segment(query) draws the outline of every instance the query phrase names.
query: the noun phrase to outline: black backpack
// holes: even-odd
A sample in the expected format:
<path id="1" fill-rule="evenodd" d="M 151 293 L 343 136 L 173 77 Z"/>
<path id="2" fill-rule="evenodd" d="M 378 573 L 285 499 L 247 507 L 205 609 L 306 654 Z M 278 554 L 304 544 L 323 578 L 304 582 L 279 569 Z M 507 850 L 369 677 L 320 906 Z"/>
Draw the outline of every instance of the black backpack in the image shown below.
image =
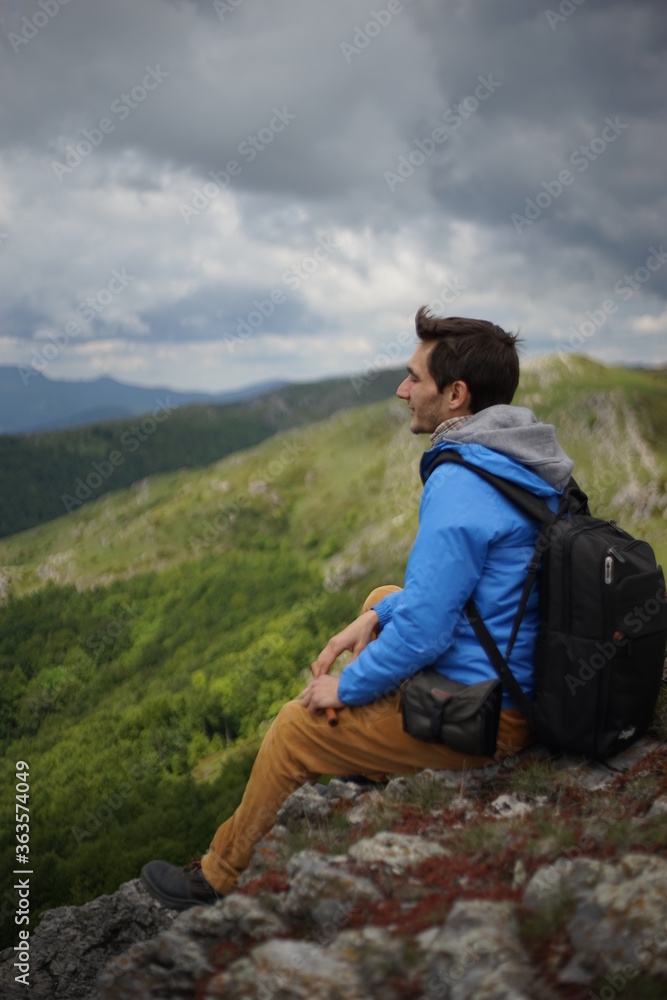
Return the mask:
<path id="1" fill-rule="evenodd" d="M 490 483 L 542 526 L 529 567 L 508 646 L 503 657 L 470 598 L 465 611 L 478 639 L 507 690 L 541 741 L 552 749 L 601 761 L 624 749 L 645 733 L 652 720 L 660 690 L 667 639 L 667 596 L 664 576 L 648 543 L 635 539 L 613 521 L 600 520 L 589 513 L 586 496 L 571 478 L 555 514 L 544 501 L 515 484 L 466 462 L 457 451 L 448 449 L 436 455 L 426 474 L 447 461 L 463 465 Z M 535 703 L 529 702 L 508 666 L 518 629 L 538 573 L 540 588 L 540 626 L 535 655 Z"/>

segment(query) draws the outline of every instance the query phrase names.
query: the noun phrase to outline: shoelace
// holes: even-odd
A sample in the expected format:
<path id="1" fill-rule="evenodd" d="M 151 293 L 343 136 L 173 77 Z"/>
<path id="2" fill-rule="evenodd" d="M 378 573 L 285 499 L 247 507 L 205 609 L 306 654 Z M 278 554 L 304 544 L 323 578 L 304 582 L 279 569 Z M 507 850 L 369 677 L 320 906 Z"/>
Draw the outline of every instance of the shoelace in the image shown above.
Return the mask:
<path id="1" fill-rule="evenodd" d="M 184 866 L 183 871 L 186 872 L 193 872 L 201 869 L 201 857 L 194 857 L 188 864 Z"/>

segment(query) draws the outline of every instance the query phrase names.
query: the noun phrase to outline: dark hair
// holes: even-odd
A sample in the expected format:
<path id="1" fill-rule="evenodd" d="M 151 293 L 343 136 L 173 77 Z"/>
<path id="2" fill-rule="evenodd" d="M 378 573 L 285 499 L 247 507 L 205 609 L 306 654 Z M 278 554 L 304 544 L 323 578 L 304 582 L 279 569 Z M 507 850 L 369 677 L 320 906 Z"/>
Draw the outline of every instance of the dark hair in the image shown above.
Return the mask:
<path id="1" fill-rule="evenodd" d="M 508 333 L 489 321 L 455 317 L 444 318 L 432 316 L 424 305 L 418 311 L 415 318 L 416 332 L 422 342 L 436 344 L 428 356 L 428 369 L 441 393 L 448 384 L 458 380 L 465 382 L 471 394 L 471 409 L 474 413 L 493 405 L 511 403 L 519 381 L 518 335 Z"/>

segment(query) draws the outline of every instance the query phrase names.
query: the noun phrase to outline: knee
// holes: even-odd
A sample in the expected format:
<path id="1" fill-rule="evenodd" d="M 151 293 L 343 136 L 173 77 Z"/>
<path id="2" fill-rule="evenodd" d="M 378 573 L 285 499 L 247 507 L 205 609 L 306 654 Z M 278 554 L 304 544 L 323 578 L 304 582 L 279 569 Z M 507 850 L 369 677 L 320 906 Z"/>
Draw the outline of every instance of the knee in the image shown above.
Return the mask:
<path id="1" fill-rule="evenodd" d="M 362 609 L 362 613 L 366 612 L 390 594 L 401 590 L 403 588 L 393 585 L 385 585 L 376 588 L 369 594 L 364 603 Z"/>
<path id="2" fill-rule="evenodd" d="M 300 700 L 296 699 L 288 702 L 282 706 L 271 727 L 274 731 L 274 737 L 283 738 L 288 734 L 293 733 L 302 729 L 304 724 L 304 718 L 307 714 L 307 711 Z"/>
<path id="3" fill-rule="evenodd" d="M 265 735 L 257 758 L 263 758 L 267 753 L 275 762 L 284 758 L 285 753 L 291 754 L 295 746 L 301 744 L 300 736 L 307 711 L 299 700 L 293 700 L 282 706 Z"/>
<path id="4" fill-rule="evenodd" d="M 301 713 L 305 710 L 301 700 L 295 699 L 284 704 L 280 710 L 276 718 L 276 722 L 280 722 L 281 725 L 288 725 L 293 724 L 301 718 Z"/>

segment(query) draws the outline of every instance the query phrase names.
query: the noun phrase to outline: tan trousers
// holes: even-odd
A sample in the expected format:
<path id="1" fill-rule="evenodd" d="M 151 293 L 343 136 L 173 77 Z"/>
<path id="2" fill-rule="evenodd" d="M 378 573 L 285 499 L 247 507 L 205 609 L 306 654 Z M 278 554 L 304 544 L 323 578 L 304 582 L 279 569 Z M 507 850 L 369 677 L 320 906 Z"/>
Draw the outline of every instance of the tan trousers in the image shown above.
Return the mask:
<path id="1" fill-rule="evenodd" d="M 426 768 L 441 770 L 465 770 L 489 763 L 489 758 L 464 756 L 442 745 L 422 742 L 403 732 L 399 703 L 399 694 L 362 706 L 349 706 L 338 711 L 338 726 L 330 727 L 323 713 L 312 715 L 299 700 L 290 701 L 283 707 L 267 732 L 257 756 L 241 802 L 234 814 L 218 828 L 207 854 L 201 859 L 204 877 L 221 894 L 229 893 L 249 863 L 254 846 L 272 827 L 282 803 L 295 789 L 324 775 L 362 774 L 373 780 L 384 781 L 394 775 L 416 773 Z M 502 759 L 529 745 L 534 739 L 528 724 L 517 709 L 501 711 L 496 760 Z M 364 612 L 398 587 L 381 587 L 371 592 L 364 605 Z"/>

